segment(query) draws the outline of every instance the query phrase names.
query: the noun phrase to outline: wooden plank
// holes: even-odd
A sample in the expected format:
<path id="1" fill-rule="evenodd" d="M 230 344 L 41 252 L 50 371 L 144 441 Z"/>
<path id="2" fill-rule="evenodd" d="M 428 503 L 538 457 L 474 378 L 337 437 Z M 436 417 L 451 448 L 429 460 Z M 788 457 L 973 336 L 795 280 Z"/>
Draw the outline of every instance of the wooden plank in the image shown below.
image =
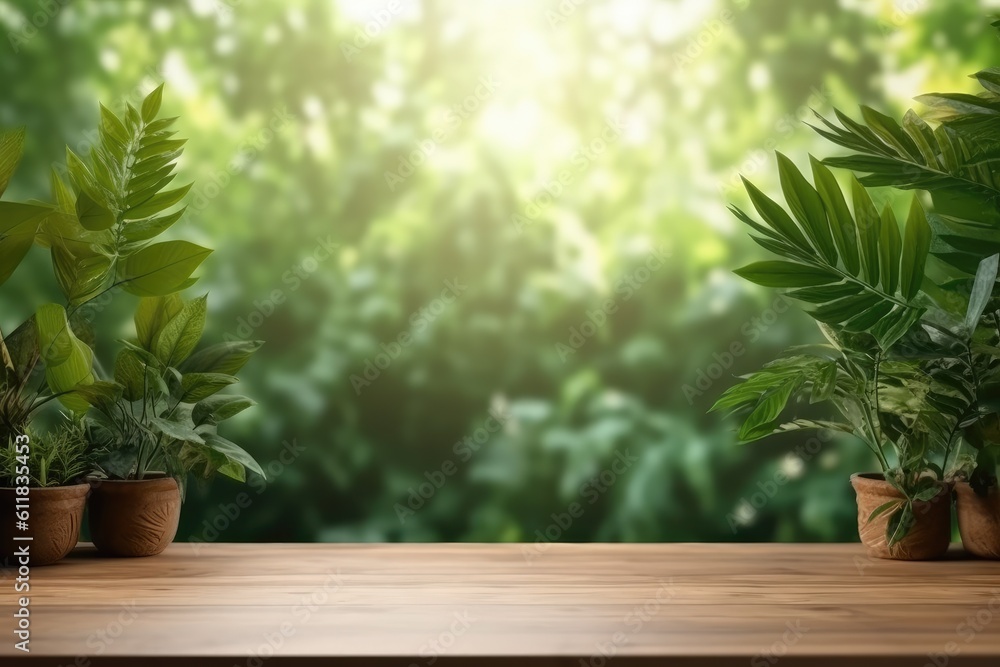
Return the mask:
<path id="1" fill-rule="evenodd" d="M 541 552 L 533 545 L 174 545 L 162 556 L 146 559 L 101 559 L 84 547 L 63 563 L 31 572 L 32 665 L 156 665 L 154 657 L 184 657 L 206 665 L 270 665 L 343 664 L 428 666 L 435 664 L 602 665 L 605 654 L 614 654 L 617 664 L 654 664 L 667 657 L 672 665 L 833 665 L 861 659 L 863 665 L 892 666 L 1000 665 L 1000 563 L 954 557 L 944 562 L 916 563 L 869 560 L 858 545 L 550 545 Z M 13 581 L 0 581 L 3 622 L 0 664 L 14 666 L 23 662 L 10 639 Z"/>

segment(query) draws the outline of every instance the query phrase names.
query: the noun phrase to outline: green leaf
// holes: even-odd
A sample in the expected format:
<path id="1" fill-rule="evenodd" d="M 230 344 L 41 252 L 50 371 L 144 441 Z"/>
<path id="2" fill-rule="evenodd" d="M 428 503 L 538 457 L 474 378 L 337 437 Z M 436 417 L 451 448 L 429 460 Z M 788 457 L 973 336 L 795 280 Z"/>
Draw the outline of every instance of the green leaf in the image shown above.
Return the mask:
<path id="1" fill-rule="evenodd" d="M 251 407 L 257 403 L 248 397 L 228 394 L 216 394 L 197 403 L 193 408 L 192 417 L 196 425 L 211 423 L 215 424 L 230 418 Z"/>
<path id="2" fill-rule="evenodd" d="M 841 276 L 821 268 L 785 261 L 772 260 L 754 263 L 735 271 L 736 274 L 749 281 L 762 286 L 779 288 L 800 287 L 809 287 L 840 282 Z"/>
<path id="3" fill-rule="evenodd" d="M 785 408 L 790 397 L 801 383 L 801 378 L 787 381 L 779 387 L 765 393 L 745 421 L 739 431 L 738 436 L 741 441 L 746 442 L 753 441 L 771 433 L 775 428 L 777 420 Z"/>
<path id="4" fill-rule="evenodd" d="M 907 221 L 901 263 L 901 291 L 904 298 L 909 301 L 915 298 L 919 292 L 924 276 L 926 260 L 930 249 L 932 233 L 925 212 L 918 200 L 914 197 Z"/>
<path id="5" fill-rule="evenodd" d="M 156 237 L 174 224 L 183 216 L 187 209 L 185 206 L 173 213 L 161 216 L 152 217 L 132 222 L 124 227 L 122 235 L 125 240 L 131 242 L 145 241 Z"/>
<path id="6" fill-rule="evenodd" d="M 749 181 L 744 178 L 743 183 L 757 212 L 767 223 L 773 229 L 791 244 L 807 251 L 811 248 L 805 237 L 788 214 L 776 203 L 765 195 Z"/>
<path id="7" fill-rule="evenodd" d="M 7 281 L 18 267 L 33 245 L 40 226 L 53 209 L 40 206 L 8 202 L 0 202 L 0 285 Z"/>
<path id="8" fill-rule="evenodd" d="M 898 224 L 890 206 L 886 205 L 883 209 L 881 217 L 881 225 L 879 243 L 879 260 L 882 288 L 888 295 L 894 295 L 898 287 L 900 270 L 901 240 Z"/>
<path id="9" fill-rule="evenodd" d="M 45 365 L 45 378 L 50 389 L 67 408 L 75 412 L 85 412 L 91 405 L 81 396 L 71 393 L 80 386 L 91 384 L 95 381 L 93 373 L 93 351 L 76 337 L 69 325 L 65 311 L 62 306 L 55 304 L 46 304 L 39 308 L 35 317 L 42 360 Z"/>
<path id="10" fill-rule="evenodd" d="M 851 332 L 866 332 L 878 325 L 894 310 L 894 304 L 889 301 L 881 301 L 869 309 L 851 318 L 843 325 L 845 330 Z"/>
<path id="11" fill-rule="evenodd" d="M 102 289 L 105 284 L 111 268 L 111 259 L 101 254 L 84 254 L 79 257 L 76 256 L 60 243 L 51 246 L 51 253 L 54 271 L 60 287 L 68 302 L 74 305 L 82 302 Z"/>
<path id="12" fill-rule="evenodd" d="M 175 367 L 190 356 L 200 340 L 205 326 L 207 307 L 207 294 L 185 304 L 181 311 L 169 320 L 154 337 L 152 352 L 167 366 Z"/>
<path id="13" fill-rule="evenodd" d="M 187 139 L 166 139 L 145 145 L 137 151 L 136 156 L 140 159 L 145 159 L 175 152 L 181 148 L 187 143 Z"/>
<path id="14" fill-rule="evenodd" d="M 91 171 L 79 156 L 67 147 L 66 157 L 67 161 L 67 167 L 70 179 L 77 192 L 86 191 L 91 199 L 98 202 L 102 207 L 109 208 L 107 198 L 101 195 L 106 194 Z"/>
<path id="15" fill-rule="evenodd" d="M 236 375 L 258 349 L 263 345 L 263 341 L 230 341 L 222 343 L 215 344 L 197 352 L 180 365 L 180 371 L 187 373 L 220 373 L 228 375 Z"/>
<path id="16" fill-rule="evenodd" d="M 122 146 L 127 146 L 130 142 L 130 133 L 120 119 L 111 111 L 100 103 L 101 128 L 106 135 L 110 137 Z"/>
<path id="17" fill-rule="evenodd" d="M 160 297 L 148 297 L 140 299 L 134 316 L 134 320 L 139 345 L 145 350 L 152 352 L 154 348 L 154 341 L 161 331 L 184 307 L 183 301 L 179 295 L 175 293 Z"/>
<path id="18" fill-rule="evenodd" d="M 266 480 L 266 476 L 263 470 L 252 456 L 236 444 L 216 434 L 209 434 L 205 436 L 205 445 L 217 453 L 223 454 L 229 460 L 239 464 L 256 473 Z"/>
<path id="19" fill-rule="evenodd" d="M 150 123 L 154 121 L 159 112 L 162 100 L 163 84 L 159 84 L 153 91 L 149 93 L 143 101 L 141 108 L 141 118 L 146 123 Z"/>
<path id="20" fill-rule="evenodd" d="M 199 444 L 205 444 L 205 439 L 194 430 L 193 424 L 187 424 L 158 417 L 152 417 L 149 422 L 160 432 L 170 438 L 183 442 L 191 442 Z"/>
<path id="21" fill-rule="evenodd" d="M 862 285 L 856 282 L 846 282 L 837 284 L 803 288 L 789 292 L 785 295 L 808 303 L 821 304 L 829 302 L 836 299 L 860 295 L 863 290 Z"/>
<path id="22" fill-rule="evenodd" d="M 114 379 L 123 389 L 123 394 L 128 401 L 135 401 L 142 399 L 144 394 L 146 371 L 147 365 L 135 350 L 126 348 L 119 352 L 114 365 Z"/>
<path id="23" fill-rule="evenodd" d="M 852 177 L 852 194 L 856 224 L 858 229 L 860 243 L 862 264 L 866 280 L 872 285 L 877 285 L 880 279 L 879 266 L 879 249 L 881 230 L 881 218 L 870 196 L 867 191 L 856 178 Z"/>
<path id="24" fill-rule="evenodd" d="M 0 131 L 0 196 L 4 193 L 23 155 L 25 134 L 25 129 L 22 127 L 17 129 Z"/>
<path id="25" fill-rule="evenodd" d="M 970 333 L 975 331 L 991 297 L 997 279 L 998 269 L 1000 265 L 1000 255 L 993 255 L 980 263 L 975 277 L 965 318 L 965 325 Z"/>
<path id="26" fill-rule="evenodd" d="M 827 219 L 825 207 L 821 197 L 802 175 L 792 161 L 779 152 L 777 156 L 781 187 L 787 203 L 801 227 L 811 239 L 813 245 L 828 263 L 835 266 L 838 260 L 837 250 Z"/>
<path id="27" fill-rule="evenodd" d="M 887 544 L 891 548 L 900 542 L 908 534 L 915 522 L 915 518 L 913 513 L 912 504 L 908 502 L 904 502 L 897 511 L 891 515 L 887 524 L 886 537 Z"/>
<path id="28" fill-rule="evenodd" d="M 897 506 L 903 502 L 902 500 L 894 499 L 896 500 L 891 500 L 879 506 L 872 511 L 867 518 L 866 523 L 871 522 L 871 521 L 887 511 Z"/>
<path id="29" fill-rule="evenodd" d="M 818 321 L 830 324 L 837 324 L 855 317 L 867 311 L 871 308 L 884 301 L 880 295 L 869 292 L 865 292 L 857 296 L 842 298 L 822 305 L 810 311 L 809 314 Z"/>
<path id="30" fill-rule="evenodd" d="M 212 251 L 186 241 L 168 241 L 148 246 L 129 256 L 120 262 L 119 283 L 127 292 L 139 296 L 163 296 L 187 287 L 190 276 Z"/>
<path id="31" fill-rule="evenodd" d="M 193 184 L 189 184 L 178 188 L 158 193 L 133 208 L 128 209 L 123 216 L 125 220 L 136 220 L 156 215 L 181 201 L 187 195 Z"/>
<path id="32" fill-rule="evenodd" d="M 838 365 L 834 362 L 829 362 L 821 367 L 819 375 L 813 380 L 813 384 L 810 402 L 815 403 L 826 401 L 832 398 L 835 392 L 837 386 L 838 372 Z"/>
<path id="33" fill-rule="evenodd" d="M 112 212 L 95 201 L 89 196 L 84 189 L 78 195 L 76 202 L 76 213 L 81 226 L 90 231 L 101 231 L 111 228 L 116 222 L 115 216 Z"/>
<path id="34" fill-rule="evenodd" d="M 914 308 L 897 308 L 893 313 L 894 317 L 883 317 L 871 328 L 871 332 L 879 342 L 881 349 L 888 350 L 914 326 L 922 317 L 927 310 L 923 308 Z"/>
<path id="35" fill-rule="evenodd" d="M 992 93 L 1000 95 L 1000 69 L 996 68 L 988 68 L 977 73 L 975 77 L 983 87 Z"/>
<path id="36" fill-rule="evenodd" d="M 81 398 L 88 404 L 97 408 L 102 412 L 108 414 L 112 411 L 115 404 L 122 395 L 122 387 L 114 382 L 100 381 L 95 381 L 93 383 L 76 387 L 72 394 Z"/>
<path id="37" fill-rule="evenodd" d="M 903 129 L 916 145 L 925 164 L 932 169 L 940 169 L 940 164 L 937 158 L 936 140 L 932 128 L 911 109 L 905 115 L 903 121 Z"/>
<path id="38" fill-rule="evenodd" d="M 913 501 L 928 502 L 933 500 L 943 492 L 944 487 L 934 479 L 930 477 L 922 477 L 912 495 Z"/>
<path id="39" fill-rule="evenodd" d="M 894 119 L 867 106 L 861 106 L 862 115 L 870 130 L 877 134 L 880 139 L 893 148 L 902 156 L 915 157 L 918 153 L 915 145 Z"/>
<path id="40" fill-rule="evenodd" d="M 142 190 L 134 192 L 127 197 L 125 204 L 127 209 L 134 209 L 150 202 L 154 196 L 174 180 L 176 174 L 170 174 L 158 180 L 148 187 Z"/>
<path id="41" fill-rule="evenodd" d="M 238 379 L 230 375 L 219 373 L 188 373 L 183 376 L 181 390 L 180 401 L 186 403 L 197 403 L 220 391 L 226 387 L 238 382 Z"/>
<path id="42" fill-rule="evenodd" d="M 816 188 L 828 215 L 833 237 L 845 267 L 852 276 L 857 276 L 860 270 L 858 249 L 857 228 L 842 191 L 831 171 L 819 161 L 810 156 Z"/>

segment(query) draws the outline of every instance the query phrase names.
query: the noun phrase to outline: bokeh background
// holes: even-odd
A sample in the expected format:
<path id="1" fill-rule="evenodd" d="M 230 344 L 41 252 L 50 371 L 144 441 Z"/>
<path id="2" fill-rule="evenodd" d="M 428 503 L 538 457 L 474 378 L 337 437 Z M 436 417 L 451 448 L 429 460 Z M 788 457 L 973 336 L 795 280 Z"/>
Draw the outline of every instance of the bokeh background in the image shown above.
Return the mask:
<path id="1" fill-rule="evenodd" d="M 974 89 L 965 75 L 1000 62 L 1000 45 L 986 18 L 1000 3 L 968 0 L 512 0 L 501 3 L 451 0 L 193 0 L 184 3 L 122 0 L 0 0 L 0 125 L 27 125 L 28 152 L 8 196 L 48 198 L 48 172 L 63 165 L 65 143 L 82 153 L 93 137 L 99 101 L 116 110 L 165 81 L 165 108 L 190 140 L 180 170 L 196 184 L 177 234 L 216 248 L 191 294 L 211 293 L 207 339 L 260 338 L 268 343 L 242 374 L 242 390 L 261 404 L 229 424 L 228 437 L 245 445 L 272 474 L 242 487 L 225 479 L 190 487 L 178 539 L 186 541 L 742 541 L 855 539 L 855 510 L 847 475 L 876 465 L 858 442 L 797 436 L 738 447 L 731 425 L 705 411 L 736 375 L 753 370 L 789 346 L 817 338 L 813 324 L 767 292 L 739 282 L 729 270 L 761 255 L 726 211 L 727 202 L 744 203 L 739 172 L 773 192 L 775 147 L 799 162 L 834 152 L 803 123 L 811 114 L 866 103 L 898 116 L 919 92 Z M 11 328 L 57 292 L 43 250 L 37 249 L 0 296 L 0 325 Z M 109 364 L 117 337 L 129 336 L 133 298 L 123 294 L 97 314 L 106 336 L 98 355 Z"/>

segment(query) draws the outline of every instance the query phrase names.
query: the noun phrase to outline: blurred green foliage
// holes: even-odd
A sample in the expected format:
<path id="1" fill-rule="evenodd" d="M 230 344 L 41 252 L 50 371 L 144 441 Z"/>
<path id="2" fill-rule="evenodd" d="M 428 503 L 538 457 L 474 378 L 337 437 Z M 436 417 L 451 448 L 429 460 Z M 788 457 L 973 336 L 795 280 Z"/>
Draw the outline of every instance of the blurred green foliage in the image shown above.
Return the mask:
<path id="1" fill-rule="evenodd" d="M 865 103 L 899 115 L 913 95 L 935 89 L 973 89 L 963 76 L 1000 60 L 1000 46 L 987 25 L 987 1 L 707 0 L 463 3 L 456 0 L 333 1 L 193 0 L 186 2 L 0 0 L 1 125 L 27 125 L 29 151 L 10 190 L 10 198 L 47 197 L 49 167 L 64 161 L 64 143 L 84 151 L 101 101 L 115 110 L 165 80 L 164 112 L 183 115 L 179 127 L 190 139 L 180 172 L 196 184 L 177 233 L 218 248 L 192 293 L 211 292 L 208 338 L 260 338 L 267 341 L 239 389 L 261 404 L 233 421 L 230 431 L 272 474 L 246 488 L 222 479 L 188 493 L 179 540 L 562 540 L 683 541 L 854 540 L 855 510 L 847 475 L 876 465 L 859 442 L 782 439 L 736 448 L 733 427 L 704 412 L 737 375 L 750 371 L 788 346 L 815 339 L 815 326 L 772 295 L 742 284 L 728 270 L 760 256 L 724 208 L 731 201 L 744 205 L 738 172 L 773 192 L 776 179 L 771 150 L 778 147 L 802 166 L 810 153 L 835 153 L 801 123 L 812 114 Z M 24 319 L 28 305 L 57 292 L 38 249 L 12 279 L 25 297 L 0 303 L 0 327 Z M 96 313 L 107 330 L 127 335 L 133 297 L 122 295 Z M 108 365 L 114 337 L 97 354 Z"/>

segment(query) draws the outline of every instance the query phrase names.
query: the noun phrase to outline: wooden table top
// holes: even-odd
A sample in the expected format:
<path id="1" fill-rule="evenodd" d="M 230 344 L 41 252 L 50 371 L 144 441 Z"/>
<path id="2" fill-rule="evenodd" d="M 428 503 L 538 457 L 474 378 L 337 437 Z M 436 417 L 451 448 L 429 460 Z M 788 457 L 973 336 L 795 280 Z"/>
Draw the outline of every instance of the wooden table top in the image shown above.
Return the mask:
<path id="1" fill-rule="evenodd" d="M 542 550 L 533 545 L 426 544 L 420 545 L 173 544 L 162 556 L 144 559 L 100 559 L 86 546 L 60 564 L 31 570 L 31 656 L 26 659 L 12 647 L 13 572 L 6 570 L 0 595 L 0 665 L 173 665 L 178 657 L 198 658 L 178 664 L 260 667 L 284 665 L 391 665 L 427 667 L 439 664 L 604 666 L 604 655 L 616 655 L 616 664 L 783 666 L 804 665 L 909 666 L 1000 665 L 1000 562 L 966 560 L 957 555 L 944 562 L 898 562 L 869 560 L 859 545 L 667 544 L 657 545 L 553 544 Z"/>

